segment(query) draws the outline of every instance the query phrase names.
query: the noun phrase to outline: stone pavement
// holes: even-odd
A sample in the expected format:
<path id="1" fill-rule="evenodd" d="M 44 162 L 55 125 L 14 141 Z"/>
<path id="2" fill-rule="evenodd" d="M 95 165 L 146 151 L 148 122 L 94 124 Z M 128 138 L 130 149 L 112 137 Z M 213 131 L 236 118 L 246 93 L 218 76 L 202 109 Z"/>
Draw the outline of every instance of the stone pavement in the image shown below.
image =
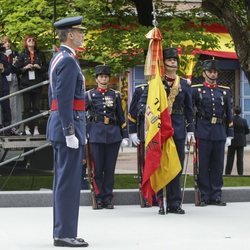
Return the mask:
<path id="1" fill-rule="evenodd" d="M 116 173 L 119 174 L 133 174 L 137 173 L 137 149 L 134 147 L 129 147 L 127 148 L 123 148 L 123 150 L 120 150 L 116 167 Z M 244 156 L 244 175 L 250 175 L 250 145 L 249 145 L 245 147 Z M 190 157 L 188 165 L 187 171 L 188 175 L 193 173 L 193 168 L 192 163 L 193 159 L 192 158 L 192 154 L 190 154 Z M 237 175 L 236 160 L 236 155 L 235 157 L 234 166 L 233 168 L 232 175 Z M 225 165 L 226 163 L 227 151 L 226 153 L 225 151 Z M 184 167 L 186 163 L 185 161 L 184 165 Z M 249 185 L 250 187 L 250 182 Z"/>
<path id="2" fill-rule="evenodd" d="M 186 215 L 177 215 L 173 214 L 163 215 L 158 215 L 156 207 L 148 208 L 141 208 L 138 206 L 116 206 L 114 210 L 93 210 L 88 206 L 80 207 L 78 236 L 84 238 L 90 245 L 85 249 L 96 250 L 200 250 L 233 250 L 237 249 L 244 250 L 248 250 L 250 245 L 249 229 L 250 221 L 250 202 L 243 202 L 239 203 L 230 203 L 225 207 L 208 206 L 206 207 L 196 207 L 192 204 L 184 204 L 183 207 L 186 211 Z M 52 235 L 52 207 L 40 208 L 33 208 L 0 208 L 0 219 L 1 223 L 0 232 L 0 250 L 47 250 L 58 249 L 53 246 Z"/>

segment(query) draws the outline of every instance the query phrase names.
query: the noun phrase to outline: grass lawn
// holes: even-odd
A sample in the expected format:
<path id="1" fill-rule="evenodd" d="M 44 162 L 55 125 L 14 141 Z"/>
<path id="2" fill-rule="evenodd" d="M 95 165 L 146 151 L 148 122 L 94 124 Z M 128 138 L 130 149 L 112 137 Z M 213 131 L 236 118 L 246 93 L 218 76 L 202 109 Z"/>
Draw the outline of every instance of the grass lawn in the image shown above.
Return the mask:
<path id="1" fill-rule="evenodd" d="M 29 190 L 38 190 L 42 188 L 48 189 L 52 189 L 53 176 L 12 176 L 9 178 L 5 176 L 0 176 L 0 191 Z M 137 176 L 132 174 L 116 174 L 115 177 L 115 189 L 137 189 L 138 185 L 137 184 Z M 233 176 L 235 177 L 224 176 L 224 187 L 231 187 L 250 186 L 250 176 Z M 193 187 L 193 176 L 187 175 L 186 187 Z M 184 180 L 182 176 L 182 184 Z"/>

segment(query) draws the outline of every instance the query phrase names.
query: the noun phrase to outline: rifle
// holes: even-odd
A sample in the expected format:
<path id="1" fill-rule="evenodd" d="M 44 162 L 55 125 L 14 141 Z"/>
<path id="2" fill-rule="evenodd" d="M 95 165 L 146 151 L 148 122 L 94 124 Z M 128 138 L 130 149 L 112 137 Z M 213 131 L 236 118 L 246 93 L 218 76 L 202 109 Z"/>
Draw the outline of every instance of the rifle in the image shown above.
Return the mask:
<path id="1" fill-rule="evenodd" d="M 200 192 L 198 186 L 198 179 L 199 169 L 198 158 L 197 141 L 193 144 L 193 168 L 194 184 L 194 188 L 195 202 L 195 206 L 199 206 L 201 201 Z"/>
<path id="2" fill-rule="evenodd" d="M 86 159 L 87 171 L 87 175 L 90 188 L 91 197 L 92 203 L 92 207 L 93 209 L 97 209 L 97 205 L 95 193 L 94 189 L 93 178 L 93 171 L 91 158 L 90 149 L 89 140 L 86 145 Z"/>
<path id="3" fill-rule="evenodd" d="M 143 174 L 143 170 L 145 162 L 145 143 L 141 140 L 140 144 L 137 145 L 137 160 L 138 184 L 140 201 L 140 205 L 142 208 L 145 207 L 149 207 L 149 206 L 148 202 L 144 199 L 142 192 L 142 186 Z M 138 115 L 137 122 L 137 133 L 139 139 L 140 137 L 140 118 Z"/>
<path id="4" fill-rule="evenodd" d="M 187 170 L 189 161 L 191 145 L 192 141 L 188 143 L 187 146 L 188 152 L 187 156 L 186 161 L 184 172 L 184 180 L 183 185 L 182 194 L 181 207 L 182 205 L 184 200 L 184 196 L 186 184 L 187 176 Z"/>

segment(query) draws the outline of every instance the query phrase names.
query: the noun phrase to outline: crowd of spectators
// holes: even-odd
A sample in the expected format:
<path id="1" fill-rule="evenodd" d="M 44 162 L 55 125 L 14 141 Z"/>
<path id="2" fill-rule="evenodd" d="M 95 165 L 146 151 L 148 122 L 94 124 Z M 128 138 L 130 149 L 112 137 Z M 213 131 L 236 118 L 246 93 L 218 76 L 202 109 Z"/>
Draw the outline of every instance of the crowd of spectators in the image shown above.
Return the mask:
<path id="1" fill-rule="evenodd" d="M 9 37 L 4 37 L 0 38 L 0 71 L 1 75 L 0 82 L 0 98 L 22 89 L 35 85 L 47 79 L 47 74 L 48 66 L 46 62 L 45 55 L 42 51 L 39 50 L 36 37 L 28 34 L 23 41 L 23 50 L 19 53 L 13 48 L 11 40 Z M 5 127 L 31 117 L 40 113 L 40 97 L 42 89 L 43 88 L 39 87 L 30 90 L 23 93 L 1 101 L 1 127 Z M 33 135 L 35 136 L 40 134 L 39 129 L 39 120 L 35 119 L 25 123 L 23 129 L 19 126 L 15 126 L 3 132 L 4 135 L 18 135 L 22 134 L 27 135 Z"/>

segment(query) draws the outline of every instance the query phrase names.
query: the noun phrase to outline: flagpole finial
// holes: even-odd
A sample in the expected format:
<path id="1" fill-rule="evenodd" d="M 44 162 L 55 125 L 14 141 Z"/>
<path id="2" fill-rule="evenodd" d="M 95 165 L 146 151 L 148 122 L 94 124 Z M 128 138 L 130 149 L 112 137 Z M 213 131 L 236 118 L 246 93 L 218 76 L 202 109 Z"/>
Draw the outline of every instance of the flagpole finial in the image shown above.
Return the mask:
<path id="1" fill-rule="evenodd" d="M 156 12 L 155 5 L 153 2 L 153 12 L 152 10 L 153 19 L 152 23 L 154 27 L 157 27 L 158 23 L 156 19 L 157 13 Z"/>

